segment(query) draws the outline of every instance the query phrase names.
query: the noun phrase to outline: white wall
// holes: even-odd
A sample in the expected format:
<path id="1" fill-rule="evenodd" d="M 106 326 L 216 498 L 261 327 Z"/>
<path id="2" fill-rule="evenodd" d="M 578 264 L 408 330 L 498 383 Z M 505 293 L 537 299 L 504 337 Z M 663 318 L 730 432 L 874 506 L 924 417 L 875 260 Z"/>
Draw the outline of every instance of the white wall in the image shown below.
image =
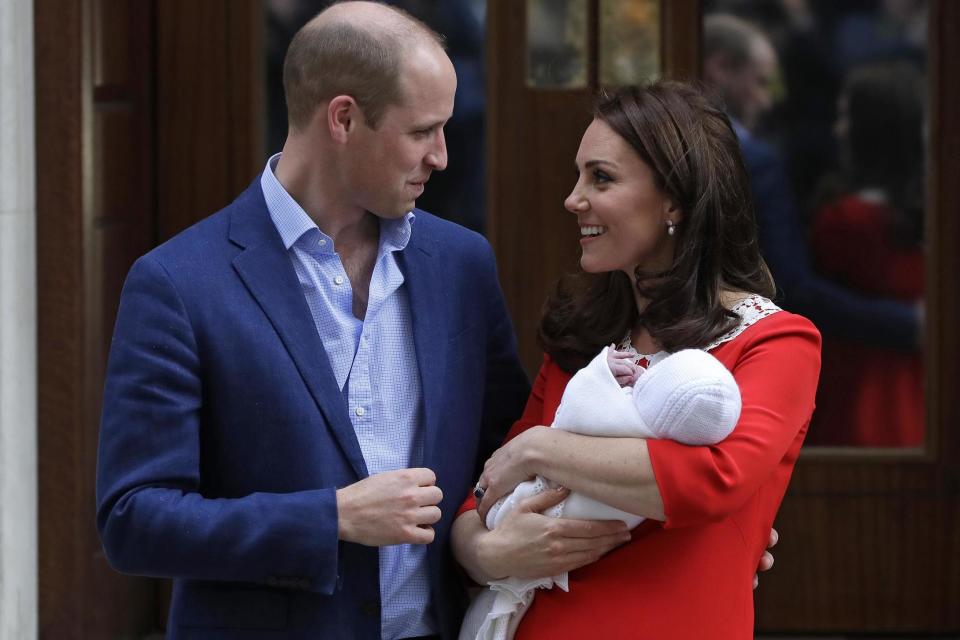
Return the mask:
<path id="1" fill-rule="evenodd" d="M 32 639 L 37 637 L 37 574 L 37 466 L 36 229 L 33 51 L 33 0 L 0 0 L 0 639 Z"/>

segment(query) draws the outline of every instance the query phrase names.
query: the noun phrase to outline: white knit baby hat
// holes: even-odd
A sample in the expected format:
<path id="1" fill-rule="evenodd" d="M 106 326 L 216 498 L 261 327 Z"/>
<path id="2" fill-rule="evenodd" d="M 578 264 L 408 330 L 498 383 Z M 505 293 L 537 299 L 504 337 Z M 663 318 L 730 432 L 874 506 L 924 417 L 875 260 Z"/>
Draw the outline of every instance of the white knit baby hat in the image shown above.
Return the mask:
<path id="1" fill-rule="evenodd" d="M 644 372 L 634 386 L 633 393 L 636 407 L 646 425 L 658 438 L 675 440 L 690 445 L 713 443 L 725 438 L 735 427 L 741 411 L 741 398 L 738 386 L 730 372 L 713 356 L 702 350 L 688 349 L 673 353 Z"/>

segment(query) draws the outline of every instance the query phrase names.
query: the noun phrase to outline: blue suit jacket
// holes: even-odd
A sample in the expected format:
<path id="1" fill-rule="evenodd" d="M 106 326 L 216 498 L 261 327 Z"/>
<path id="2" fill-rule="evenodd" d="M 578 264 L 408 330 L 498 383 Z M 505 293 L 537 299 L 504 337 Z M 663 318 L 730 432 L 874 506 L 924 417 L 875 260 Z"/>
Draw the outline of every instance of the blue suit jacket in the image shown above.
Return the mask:
<path id="1" fill-rule="evenodd" d="M 378 549 L 338 541 L 335 490 L 365 477 L 368 472 L 341 395 L 288 254 L 269 216 L 258 180 L 230 205 L 140 258 L 132 267 L 124 287 L 110 354 L 103 408 L 97 478 L 98 526 L 108 559 L 120 571 L 175 579 L 168 637 L 378 638 L 380 633 Z M 429 554 L 433 605 L 444 636 L 454 637 L 465 600 L 448 550 L 448 533 L 457 508 L 478 475 L 478 465 L 500 442 L 511 421 L 520 415 L 528 391 L 488 244 L 481 236 L 418 210 L 411 240 L 398 259 L 409 295 L 415 347 L 422 382 L 425 426 L 425 465 L 435 471 L 443 494 L 442 513 Z"/>

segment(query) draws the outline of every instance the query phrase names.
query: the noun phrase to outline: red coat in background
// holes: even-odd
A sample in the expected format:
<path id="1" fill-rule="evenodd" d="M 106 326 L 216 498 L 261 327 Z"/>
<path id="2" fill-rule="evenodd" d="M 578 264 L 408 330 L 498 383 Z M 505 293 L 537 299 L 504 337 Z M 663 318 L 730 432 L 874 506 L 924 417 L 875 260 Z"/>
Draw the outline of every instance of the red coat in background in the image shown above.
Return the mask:
<path id="1" fill-rule="evenodd" d="M 924 428 L 923 360 L 920 350 L 906 351 L 828 337 L 824 339 L 822 381 L 817 398 L 818 411 L 808 438 L 809 444 L 894 447 L 922 445 Z M 818 270 L 839 284 L 869 295 L 918 303 L 923 297 L 923 247 L 897 238 L 892 209 L 880 199 L 849 195 L 822 209 L 816 217 L 812 228 L 811 243 Z"/>

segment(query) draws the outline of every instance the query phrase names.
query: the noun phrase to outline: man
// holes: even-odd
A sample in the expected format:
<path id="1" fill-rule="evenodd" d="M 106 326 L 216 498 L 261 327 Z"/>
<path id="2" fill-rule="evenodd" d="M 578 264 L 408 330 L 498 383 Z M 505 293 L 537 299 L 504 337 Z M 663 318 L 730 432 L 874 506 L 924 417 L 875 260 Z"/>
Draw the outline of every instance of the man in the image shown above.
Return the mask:
<path id="1" fill-rule="evenodd" d="M 752 135 L 760 119 L 772 106 L 771 89 L 778 67 L 776 52 L 765 34 L 750 23 L 728 14 L 713 14 L 704 19 L 703 50 L 703 79 L 717 90 L 731 118 L 749 172 L 762 252 L 783 294 L 783 307 L 809 317 L 825 335 L 897 348 L 912 349 L 918 346 L 922 322 L 920 309 L 900 301 L 867 297 L 830 282 L 815 272 L 798 215 L 796 203 L 780 155 L 772 146 Z"/>
<path id="2" fill-rule="evenodd" d="M 528 391 L 488 244 L 480 236 L 413 208 L 432 172 L 447 166 L 443 127 L 452 112 L 457 78 L 436 34 L 401 11 L 366 1 L 334 5 L 309 22 L 291 42 L 283 72 L 291 129 L 283 149 L 237 201 L 136 261 L 124 287 L 108 366 L 98 464 L 98 525 L 109 562 L 120 571 L 175 579 L 167 637 L 401 638 L 456 634 L 465 599 L 447 549 L 449 525 L 484 461 L 522 409 Z"/>

